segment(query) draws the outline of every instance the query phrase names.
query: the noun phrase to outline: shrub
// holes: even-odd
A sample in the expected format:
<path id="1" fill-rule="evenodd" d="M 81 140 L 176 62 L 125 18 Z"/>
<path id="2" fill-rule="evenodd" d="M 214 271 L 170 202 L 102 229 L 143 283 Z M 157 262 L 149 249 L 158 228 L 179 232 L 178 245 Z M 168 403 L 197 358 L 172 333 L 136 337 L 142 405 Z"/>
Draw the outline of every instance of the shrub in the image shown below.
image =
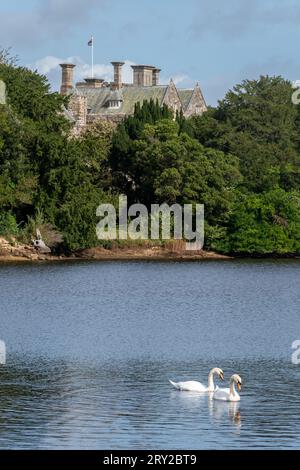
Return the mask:
<path id="1" fill-rule="evenodd" d="M 14 216 L 11 212 L 6 212 L 8 213 L 0 213 L 0 235 L 7 236 L 7 235 L 14 236 L 18 234 L 19 230 L 17 222 Z"/>

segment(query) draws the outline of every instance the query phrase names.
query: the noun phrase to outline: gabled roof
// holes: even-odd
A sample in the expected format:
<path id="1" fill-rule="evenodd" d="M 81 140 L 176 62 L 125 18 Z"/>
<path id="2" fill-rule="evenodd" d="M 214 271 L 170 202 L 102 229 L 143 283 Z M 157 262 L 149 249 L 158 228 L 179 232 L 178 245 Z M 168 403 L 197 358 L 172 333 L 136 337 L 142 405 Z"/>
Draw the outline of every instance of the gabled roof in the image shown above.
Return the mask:
<path id="1" fill-rule="evenodd" d="M 182 104 L 183 110 L 187 110 L 186 109 L 190 101 L 193 94 L 194 89 L 187 89 L 183 90 L 177 89 L 178 93 L 179 96 Z"/>
<path id="2" fill-rule="evenodd" d="M 133 114 L 135 105 L 138 102 L 142 103 L 145 100 L 149 102 L 152 98 L 155 102 L 157 100 L 161 105 L 167 86 L 136 87 L 135 86 L 127 85 L 122 88 L 121 92 L 122 100 L 123 100 L 121 106 L 117 109 L 108 108 L 108 101 L 111 100 L 112 92 L 109 87 L 97 88 L 84 88 L 76 89 L 75 93 L 87 97 L 87 105 L 91 114 Z"/>
<path id="3" fill-rule="evenodd" d="M 107 86 L 97 87 L 79 86 L 73 89 L 70 93 L 80 96 L 84 96 L 87 100 L 87 107 L 90 115 L 105 115 L 109 116 L 120 115 L 133 115 L 136 103 L 153 100 L 154 102 L 158 101 L 161 107 L 164 103 L 174 109 L 178 109 L 182 108 L 183 113 L 188 116 L 193 114 L 196 106 L 201 108 L 203 113 L 206 109 L 206 105 L 200 88 L 198 83 L 194 89 L 178 89 L 171 78 L 169 85 L 146 86 L 142 87 L 129 84 L 124 85 L 120 90 L 114 90 Z M 109 106 L 110 101 L 120 101 L 120 106 L 116 108 Z"/>
<path id="4" fill-rule="evenodd" d="M 189 116 L 193 114 L 196 107 L 203 113 L 207 110 L 206 102 L 205 101 L 202 92 L 198 83 L 197 83 L 195 87 L 185 108 L 186 117 L 187 116 Z"/>

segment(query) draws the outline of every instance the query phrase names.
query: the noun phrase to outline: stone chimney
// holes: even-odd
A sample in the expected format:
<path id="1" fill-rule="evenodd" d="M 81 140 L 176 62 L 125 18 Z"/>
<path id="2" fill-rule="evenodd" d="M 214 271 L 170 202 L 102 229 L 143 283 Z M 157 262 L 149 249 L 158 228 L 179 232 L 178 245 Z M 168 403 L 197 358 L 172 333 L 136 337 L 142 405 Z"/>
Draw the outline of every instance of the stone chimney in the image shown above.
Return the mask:
<path id="1" fill-rule="evenodd" d="M 159 85 L 159 82 L 161 69 L 157 68 L 153 68 L 152 73 L 152 85 L 154 86 Z"/>
<path id="2" fill-rule="evenodd" d="M 113 87 L 116 89 L 121 89 L 122 87 L 122 67 L 124 64 L 124 62 L 111 62 L 114 68 L 114 80 Z"/>
<path id="3" fill-rule="evenodd" d="M 134 65 L 132 66 L 131 66 L 133 70 L 133 85 L 139 87 L 152 86 L 153 82 L 153 69 L 155 69 L 155 67 L 147 65 Z"/>
<path id="4" fill-rule="evenodd" d="M 73 64 L 68 64 L 64 63 L 66 64 L 60 64 L 60 65 L 62 69 L 62 75 L 61 90 L 60 90 L 62 95 L 67 95 L 69 91 L 73 90 L 73 70 L 76 66 Z"/>

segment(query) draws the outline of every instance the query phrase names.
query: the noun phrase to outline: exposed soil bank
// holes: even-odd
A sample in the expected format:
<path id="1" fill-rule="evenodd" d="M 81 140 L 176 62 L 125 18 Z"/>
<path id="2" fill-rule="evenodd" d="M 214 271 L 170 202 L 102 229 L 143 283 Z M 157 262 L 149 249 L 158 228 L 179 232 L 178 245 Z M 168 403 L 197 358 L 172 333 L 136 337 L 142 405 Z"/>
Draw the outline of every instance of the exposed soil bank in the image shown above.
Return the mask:
<path id="1" fill-rule="evenodd" d="M 163 261 L 172 260 L 194 260 L 221 259 L 230 259 L 230 257 L 207 251 L 186 251 L 183 249 L 175 249 L 174 247 L 150 246 L 119 247 L 115 247 L 111 249 L 106 249 L 99 247 L 80 251 L 75 253 L 71 256 L 57 256 L 46 254 L 39 254 L 33 246 L 20 244 L 15 242 L 11 243 L 0 237 L 0 263 L 15 262 L 37 262 L 50 261 L 73 260 L 159 260 Z"/>
<path id="2" fill-rule="evenodd" d="M 109 250 L 99 247 L 83 251 L 77 254 L 77 257 L 81 257 L 85 259 L 106 260 L 112 259 L 121 260 L 194 260 L 217 259 L 230 259 L 230 257 L 211 252 L 205 251 L 204 250 L 198 251 L 172 250 L 160 246 L 146 247 L 139 246 L 141 247 L 127 248 L 116 248 Z"/>

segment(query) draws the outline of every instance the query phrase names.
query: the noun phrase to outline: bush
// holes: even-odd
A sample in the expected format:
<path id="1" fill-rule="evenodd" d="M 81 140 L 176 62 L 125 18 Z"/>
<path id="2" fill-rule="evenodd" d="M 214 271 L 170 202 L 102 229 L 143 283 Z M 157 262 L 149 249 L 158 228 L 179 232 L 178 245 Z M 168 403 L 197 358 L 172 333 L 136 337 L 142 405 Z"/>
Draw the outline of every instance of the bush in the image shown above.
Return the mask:
<path id="1" fill-rule="evenodd" d="M 11 235 L 9 236 L 14 236 L 18 234 L 19 230 L 17 222 L 13 214 L 9 212 L 5 213 L 0 214 L 0 235 L 4 236 Z"/>

